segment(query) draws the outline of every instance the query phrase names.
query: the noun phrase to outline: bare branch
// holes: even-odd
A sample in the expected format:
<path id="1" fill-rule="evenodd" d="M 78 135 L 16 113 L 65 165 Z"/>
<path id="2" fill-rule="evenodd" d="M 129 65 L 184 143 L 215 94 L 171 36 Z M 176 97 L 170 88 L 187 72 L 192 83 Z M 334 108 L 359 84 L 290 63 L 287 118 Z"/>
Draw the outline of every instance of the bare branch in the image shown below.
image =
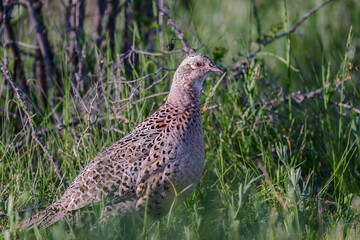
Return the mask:
<path id="1" fill-rule="evenodd" d="M 259 52 L 260 52 L 262 48 L 270 44 L 276 40 L 288 35 L 288 34 L 293 33 L 294 33 L 297 28 L 307 19 L 312 15 L 322 8 L 330 2 L 333 0 L 327 0 L 310 10 L 297 22 L 293 25 L 289 31 L 290 32 L 285 32 L 279 35 L 278 35 L 271 39 L 270 40 L 264 39 L 263 40 L 260 46 L 253 51 L 251 52 L 249 57 L 252 58 Z"/>
<path id="2" fill-rule="evenodd" d="M 119 0 L 110 0 L 112 1 L 107 1 L 107 7 L 109 10 L 109 15 L 106 26 L 106 33 L 110 44 L 110 48 L 114 53 L 115 49 L 115 39 L 116 19 L 119 12 L 118 7 L 119 9 Z M 103 45 L 107 46 L 106 45 L 106 37 L 103 42 Z"/>
<path id="3" fill-rule="evenodd" d="M 295 32 L 296 28 L 301 25 L 304 21 L 316 12 L 326 5 L 331 1 L 333 0 L 327 0 L 325 1 L 319 5 L 308 11 L 298 22 L 294 24 L 292 28 L 291 28 L 289 32 L 291 33 Z M 284 34 L 286 35 L 285 32 Z"/>
<path id="4" fill-rule="evenodd" d="M 84 30 L 83 29 L 84 20 L 85 12 L 85 5 L 86 1 L 82 0 L 70 0 L 68 5 L 66 8 L 66 30 L 67 46 L 69 54 L 71 61 L 68 62 L 68 69 L 71 69 L 70 65 L 75 65 L 75 71 L 81 78 L 83 70 L 83 64 L 84 60 L 82 54 L 82 49 L 81 38 L 83 35 Z"/>
<path id="5" fill-rule="evenodd" d="M 81 141 L 82 141 L 86 133 L 90 127 L 92 125 L 97 121 L 91 122 L 91 116 L 92 112 L 94 109 L 94 103 L 96 99 L 98 96 L 98 90 L 97 92 L 98 86 L 98 82 L 96 82 L 95 85 L 94 90 L 95 88 L 95 95 L 91 101 L 90 100 L 90 105 L 88 110 L 83 103 L 84 107 L 85 110 L 87 114 L 87 118 L 86 123 L 87 124 L 86 128 L 81 135 L 76 145 L 78 150 L 80 147 Z M 82 101 L 80 98 L 80 97 L 78 98 Z"/>
<path id="6" fill-rule="evenodd" d="M 360 109 L 358 109 L 346 103 L 340 103 L 332 101 L 330 101 L 331 104 L 341 107 L 352 110 L 353 111 L 357 113 L 358 114 L 360 114 Z"/>
<path id="7" fill-rule="evenodd" d="M 125 28 L 124 28 L 122 40 L 123 40 L 122 52 L 126 54 L 123 58 L 123 62 L 125 67 L 125 72 L 127 76 L 133 76 L 132 67 L 130 63 L 135 62 L 134 66 L 136 67 L 137 58 L 131 59 L 131 55 L 127 54 L 130 50 L 131 52 L 132 41 L 131 30 L 134 26 L 134 22 L 132 20 L 131 12 L 130 7 L 130 3 L 127 1 L 125 1 L 124 10 L 124 20 Z"/>
<path id="8" fill-rule="evenodd" d="M 164 56 L 162 55 L 167 54 L 178 53 L 183 52 L 182 50 L 178 50 L 166 51 L 162 51 L 161 53 L 157 52 L 158 53 L 154 52 L 150 52 L 146 51 L 138 50 L 132 48 L 130 53 L 128 54 L 135 53 L 147 55 L 154 56 Z"/>
<path id="9" fill-rule="evenodd" d="M 269 175 L 265 168 L 263 164 L 259 161 L 258 163 L 258 167 L 263 173 L 265 177 L 265 179 L 273 193 L 275 197 L 279 202 L 285 211 L 287 211 L 287 205 L 286 203 L 276 190 L 270 179 Z"/>
<path id="10" fill-rule="evenodd" d="M 11 14 L 12 12 L 12 8 L 13 4 L 9 1 L 4 0 L 6 1 L 0 1 L 0 18 L 4 25 L 6 35 L 8 39 L 4 45 L 9 45 L 11 51 L 14 59 L 14 64 L 13 69 L 14 79 L 18 81 L 21 88 L 26 92 L 28 92 L 28 88 L 26 84 L 26 80 L 24 71 L 23 67 L 23 63 L 21 57 L 20 51 L 16 43 L 15 39 L 15 35 L 12 27 L 10 23 Z"/>
<path id="11" fill-rule="evenodd" d="M 137 100 L 134 102 L 132 103 L 135 104 L 141 102 L 147 99 L 153 98 L 159 96 L 166 95 L 170 92 L 160 92 L 155 94 L 149 95 L 147 96 L 138 100 Z"/>
<path id="12" fill-rule="evenodd" d="M 168 24 L 172 26 L 173 28 L 173 29 L 181 42 L 183 46 L 184 51 L 188 54 L 190 54 L 194 53 L 194 51 L 193 49 L 186 38 L 185 37 L 183 33 L 180 29 L 177 22 L 173 20 L 165 6 L 159 3 L 159 0 L 157 0 L 157 5 L 161 15 L 161 13 L 164 14 L 168 19 Z"/>
<path id="13" fill-rule="evenodd" d="M 51 88 L 55 85 L 54 78 L 54 74 L 53 61 L 51 56 L 49 43 L 47 38 L 45 34 L 44 28 L 39 17 L 36 13 L 32 3 L 31 0 L 25 0 L 25 4 L 27 7 L 29 16 L 32 24 L 35 29 L 35 35 L 36 41 L 40 49 L 44 62 L 47 77 L 49 81 L 49 87 Z"/>
<path id="14" fill-rule="evenodd" d="M 4 42 L 4 46 L 10 45 L 12 44 L 16 44 L 20 46 L 32 49 L 38 49 L 38 46 L 31 45 L 23 42 L 17 41 L 8 40 Z"/>
<path id="15" fill-rule="evenodd" d="M 201 114 L 204 114 L 206 111 L 214 109 L 219 107 L 222 105 L 217 104 L 212 106 L 206 107 L 208 106 L 204 105 L 203 106 L 201 109 Z"/>
<path id="16" fill-rule="evenodd" d="M 170 69 L 162 67 L 160 67 L 156 72 L 149 74 L 137 79 L 128 81 L 118 81 L 115 83 L 131 83 L 138 82 L 137 86 L 134 88 L 133 89 L 129 97 L 127 98 L 115 101 L 110 101 L 111 104 L 119 103 L 131 100 L 136 93 L 137 93 L 139 88 L 141 87 L 141 83 L 146 79 L 152 76 L 156 75 L 156 78 L 158 78 L 158 75 L 160 71 L 164 70 L 169 71 L 173 71 L 177 69 Z M 165 76 L 158 81 L 155 80 L 155 82 L 158 82 L 165 78 Z M 152 85 L 147 88 L 148 89 L 154 85 L 153 83 Z M 116 82 L 111 82 L 114 83 Z M 121 108 L 123 108 L 122 106 Z M 165 75 L 166 77 L 166 74 Z"/>
<path id="17" fill-rule="evenodd" d="M 52 164 L 53 164 L 55 172 L 57 175 L 64 188 L 66 188 L 66 184 L 64 182 L 58 165 L 54 158 L 44 143 L 41 137 L 37 134 L 33 118 L 34 114 L 28 108 L 26 103 L 23 99 L 20 91 L 17 86 L 15 82 L 13 82 L 8 70 L 7 66 L 3 66 L 2 65 L 1 70 L 6 80 L 8 81 L 12 88 L 25 115 L 27 116 L 29 124 L 31 129 L 32 137 L 40 146 Z"/>
<path id="18" fill-rule="evenodd" d="M 11 150 L 14 145 L 15 142 L 18 141 L 25 130 L 27 125 L 29 121 L 29 117 L 25 122 L 22 129 L 17 133 L 10 144 L 5 151 L 5 152 L 1 159 L 0 160 L 1 163 L 3 159 L 9 155 Z"/>
<path id="19" fill-rule="evenodd" d="M 298 91 L 291 93 L 291 98 L 298 103 L 302 103 L 304 100 L 309 99 L 316 98 L 320 96 L 323 92 L 325 88 L 322 87 L 315 90 L 303 94 L 302 95 L 300 91 Z M 284 91 L 282 88 L 275 86 L 271 86 L 278 91 L 281 96 L 280 98 L 267 101 L 266 101 L 262 103 L 262 108 L 264 109 L 270 105 L 271 106 L 270 108 L 274 107 L 285 101 L 289 99 L 288 95 L 284 95 Z M 346 103 L 340 103 L 332 101 L 329 101 L 329 103 L 334 105 L 343 107 L 344 108 L 352 110 L 358 114 L 360 114 L 360 110 Z M 333 91 L 337 90 L 341 84 L 341 83 L 351 79 L 350 75 L 344 79 L 344 81 L 338 81 L 334 84 L 330 84 L 326 87 L 332 87 L 330 86 L 335 85 L 333 89 Z"/>
<path id="20" fill-rule="evenodd" d="M 163 52 L 164 52 L 164 43 L 163 26 L 163 13 L 159 11 L 158 16 L 159 31 L 159 35 L 160 51 Z M 159 0 L 158 6 L 159 4 L 162 9 L 163 7 L 163 2 L 164 2 L 163 0 Z"/>
<path id="21" fill-rule="evenodd" d="M 103 35 L 102 37 L 103 25 L 103 20 L 106 8 L 106 1 L 98 0 L 97 2 L 97 6 L 91 9 L 95 12 L 92 13 L 92 18 L 96 31 L 93 32 L 93 37 L 97 45 L 99 48 L 102 41 Z"/>

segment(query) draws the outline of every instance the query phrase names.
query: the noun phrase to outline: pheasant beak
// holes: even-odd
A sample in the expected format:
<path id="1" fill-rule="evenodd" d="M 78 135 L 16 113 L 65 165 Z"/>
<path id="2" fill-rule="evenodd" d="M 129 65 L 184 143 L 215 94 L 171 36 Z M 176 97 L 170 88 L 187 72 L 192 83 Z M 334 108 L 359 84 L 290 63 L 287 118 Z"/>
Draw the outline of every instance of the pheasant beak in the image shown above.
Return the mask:
<path id="1" fill-rule="evenodd" d="M 223 73 L 223 72 L 220 67 L 217 66 L 213 64 L 210 64 L 209 71 L 216 72 L 218 72 Z"/>

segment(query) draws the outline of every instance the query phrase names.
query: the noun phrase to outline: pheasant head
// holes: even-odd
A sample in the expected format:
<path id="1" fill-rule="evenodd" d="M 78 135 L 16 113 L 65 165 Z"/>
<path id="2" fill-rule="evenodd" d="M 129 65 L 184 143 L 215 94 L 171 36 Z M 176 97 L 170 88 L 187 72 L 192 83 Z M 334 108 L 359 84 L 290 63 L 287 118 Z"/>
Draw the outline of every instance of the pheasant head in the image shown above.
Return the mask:
<path id="1" fill-rule="evenodd" d="M 185 104 L 195 101 L 199 101 L 200 92 L 203 83 L 206 77 L 212 72 L 222 72 L 222 70 L 211 61 L 207 56 L 200 54 L 193 54 L 184 59 L 176 71 L 174 75 L 173 80 L 168 99 L 171 102 L 175 100 L 180 100 L 180 103 Z"/>

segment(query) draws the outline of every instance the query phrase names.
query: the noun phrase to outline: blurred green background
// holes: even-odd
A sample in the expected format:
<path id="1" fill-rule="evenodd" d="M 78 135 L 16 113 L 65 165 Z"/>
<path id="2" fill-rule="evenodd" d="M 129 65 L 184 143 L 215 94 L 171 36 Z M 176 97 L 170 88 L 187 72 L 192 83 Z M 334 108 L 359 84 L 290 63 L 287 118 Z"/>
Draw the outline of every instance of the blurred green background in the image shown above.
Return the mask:
<path id="1" fill-rule="evenodd" d="M 46 239 L 270 239 L 359 239 L 360 185 L 360 111 L 359 92 L 360 6 L 357 0 L 332 1 L 308 18 L 291 34 L 275 40 L 252 57 L 251 51 L 282 34 L 323 1 L 293 1 L 187 0 L 181 1 L 163 0 L 164 5 L 191 45 L 196 51 L 207 55 L 227 73 L 223 78 L 212 74 L 205 83 L 202 94 L 203 120 L 206 160 L 203 178 L 196 189 L 186 201 L 181 203 L 162 219 L 149 224 L 146 219 L 135 215 L 126 221 L 116 218 L 101 223 L 102 204 L 89 207 L 90 216 L 82 218 L 74 225 L 63 222 L 43 231 L 16 233 L 15 224 L 39 208 L 33 206 L 46 206 L 58 199 L 63 189 L 49 159 L 34 140 L 27 122 L 27 117 L 8 83 L 0 78 L 0 209 L 2 230 L 12 227 L 11 233 L 3 238 Z M 13 30 L 23 64 L 24 80 L 21 89 L 31 111 L 37 131 L 58 163 L 65 179 L 69 183 L 87 163 L 101 151 L 122 137 L 163 104 L 174 70 L 157 71 L 162 67 L 174 69 L 186 55 L 176 33 L 168 23 L 167 16 L 163 17 L 163 42 L 162 46 L 158 6 L 161 1 L 85 1 L 83 24 L 75 28 L 69 20 L 69 9 L 82 1 L 68 1 L 42 1 L 40 11 L 47 33 L 54 71 L 55 84 L 51 86 L 47 70 L 44 78 L 35 71 L 36 61 L 46 65 L 39 51 L 35 28 L 24 3 L 2 1 L 2 8 L 12 9 L 9 23 Z M 0 38 L 1 65 L 7 63 L 12 74 L 15 78 L 15 57 L 10 47 L 11 41 L 1 21 Z M 169 43 L 174 43 L 174 49 L 168 50 Z M 95 109 L 88 110 L 93 100 Z M 113 39 L 108 29 L 114 32 Z M 23 214 L 22 209 L 31 209 Z M 29 1 L 34 5 L 40 1 Z M 21 84 L 18 74 L 16 81 Z"/>

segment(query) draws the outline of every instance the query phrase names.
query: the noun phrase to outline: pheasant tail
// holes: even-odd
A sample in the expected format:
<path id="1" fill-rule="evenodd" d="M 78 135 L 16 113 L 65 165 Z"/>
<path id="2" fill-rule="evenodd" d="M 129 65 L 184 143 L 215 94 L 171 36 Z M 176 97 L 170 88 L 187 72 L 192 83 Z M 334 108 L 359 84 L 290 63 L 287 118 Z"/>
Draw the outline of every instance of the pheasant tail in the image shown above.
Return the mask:
<path id="1" fill-rule="evenodd" d="M 24 221 L 20 223 L 18 227 L 21 229 L 32 229 L 36 226 L 40 226 L 40 224 L 42 228 L 45 228 L 51 225 L 65 217 L 66 213 L 66 212 L 62 210 L 60 205 L 56 203 L 54 203 L 42 211 L 36 214 L 35 214 Z"/>

